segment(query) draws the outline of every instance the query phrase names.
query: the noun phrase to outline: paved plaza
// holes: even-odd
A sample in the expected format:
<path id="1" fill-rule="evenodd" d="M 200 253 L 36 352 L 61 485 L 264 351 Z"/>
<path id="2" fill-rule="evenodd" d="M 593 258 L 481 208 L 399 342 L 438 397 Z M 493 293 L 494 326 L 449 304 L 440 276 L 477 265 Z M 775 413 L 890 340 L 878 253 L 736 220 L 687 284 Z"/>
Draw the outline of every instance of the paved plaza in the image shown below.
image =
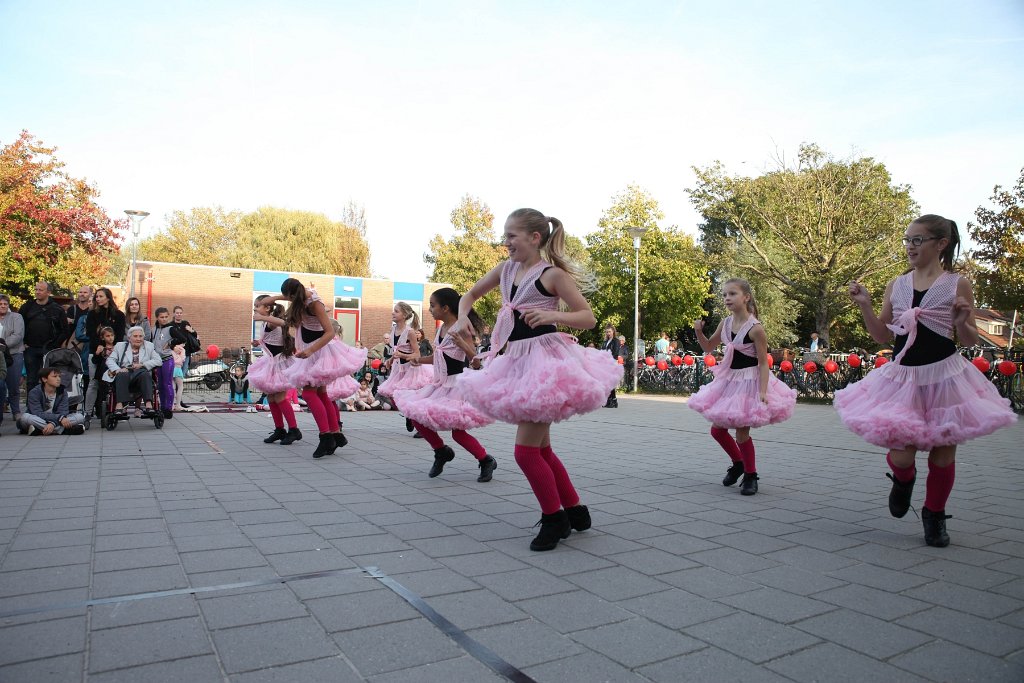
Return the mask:
<path id="1" fill-rule="evenodd" d="M 411 438 L 397 413 L 343 414 L 349 446 L 314 462 L 315 430 L 309 415 L 299 415 L 306 440 L 289 447 L 261 443 L 272 424 L 267 413 L 177 415 L 161 432 L 143 420 L 77 437 L 22 437 L 5 420 L 0 441 L 0 681 L 354 682 L 613 681 L 943 681 L 1016 682 L 1024 679 L 1024 422 L 962 448 L 949 512 L 950 548 L 926 548 L 916 514 L 897 521 L 887 515 L 883 455 L 844 430 L 830 406 L 799 405 L 791 422 L 755 431 L 762 480 L 759 494 L 749 498 L 719 484 L 728 463 L 701 419 L 676 398 L 622 397 L 619 409 L 608 409 L 553 427 L 554 445 L 593 514 L 594 527 L 541 554 L 527 551 L 540 511 L 511 454 L 514 428 L 500 424 L 474 432 L 500 463 L 492 483 L 477 483 L 475 461 L 463 450 L 436 480 L 426 477 L 433 455 L 424 441 Z M 913 505 L 923 504 L 924 460 Z"/>

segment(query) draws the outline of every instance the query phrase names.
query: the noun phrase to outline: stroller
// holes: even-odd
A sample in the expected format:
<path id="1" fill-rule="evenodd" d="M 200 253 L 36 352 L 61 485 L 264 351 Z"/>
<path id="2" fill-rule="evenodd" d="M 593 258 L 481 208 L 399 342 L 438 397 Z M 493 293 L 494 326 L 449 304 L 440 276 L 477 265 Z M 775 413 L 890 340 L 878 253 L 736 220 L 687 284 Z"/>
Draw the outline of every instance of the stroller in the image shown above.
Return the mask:
<path id="1" fill-rule="evenodd" d="M 62 384 L 67 392 L 69 401 L 69 409 L 74 412 L 82 412 L 84 407 L 84 392 L 83 387 L 84 371 L 80 354 L 77 350 L 66 348 L 56 348 L 46 353 L 43 358 L 43 367 L 50 367 L 59 370 Z M 84 425 L 87 430 L 90 425 L 90 421 L 86 418 Z"/>

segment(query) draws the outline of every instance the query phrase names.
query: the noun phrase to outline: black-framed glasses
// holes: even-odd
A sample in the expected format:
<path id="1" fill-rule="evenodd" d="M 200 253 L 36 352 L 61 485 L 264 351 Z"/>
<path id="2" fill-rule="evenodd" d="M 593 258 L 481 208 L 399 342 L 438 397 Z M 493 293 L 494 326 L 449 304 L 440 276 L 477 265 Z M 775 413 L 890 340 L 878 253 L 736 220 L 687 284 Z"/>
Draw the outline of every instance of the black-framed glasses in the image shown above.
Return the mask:
<path id="1" fill-rule="evenodd" d="M 944 239 L 940 237 L 930 236 L 928 237 L 918 236 L 912 237 L 903 237 L 902 242 L 904 246 L 912 245 L 919 248 L 925 241 Z"/>

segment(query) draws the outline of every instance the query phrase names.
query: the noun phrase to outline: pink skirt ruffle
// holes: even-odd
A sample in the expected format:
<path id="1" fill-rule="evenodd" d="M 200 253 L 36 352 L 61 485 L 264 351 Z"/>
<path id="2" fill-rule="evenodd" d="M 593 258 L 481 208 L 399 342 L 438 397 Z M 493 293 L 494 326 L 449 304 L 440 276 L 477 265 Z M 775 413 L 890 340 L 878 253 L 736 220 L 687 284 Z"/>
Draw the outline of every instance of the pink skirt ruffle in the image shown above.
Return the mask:
<path id="1" fill-rule="evenodd" d="M 460 386 L 467 400 L 482 412 L 498 420 L 511 424 L 559 422 L 575 415 L 591 412 L 604 406 L 610 393 L 622 381 L 623 369 L 607 351 L 582 347 L 566 334 L 550 333 L 538 337 L 509 342 L 503 354 L 488 362 L 482 370 L 463 373 Z"/>
<path id="2" fill-rule="evenodd" d="M 396 392 L 404 390 L 417 390 L 433 382 L 433 365 L 413 365 L 409 363 L 402 364 L 396 359 L 392 365 L 388 378 L 378 386 L 378 395 L 383 395 L 387 397 L 395 397 Z"/>
<path id="3" fill-rule="evenodd" d="M 713 424 L 724 428 L 759 427 L 784 421 L 792 416 L 796 402 L 797 392 L 770 374 L 766 397 L 767 403 L 762 402 L 759 397 L 760 389 L 759 368 L 755 366 L 736 370 L 723 367 L 715 373 L 715 379 L 689 398 L 687 405 Z"/>
<path id="4" fill-rule="evenodd" d="M 294 362 L 284 371 L 290 382 L 292 387 L 300 388 L 306 386 L 320 387 L 327 386 L 341 377 L 353 375 L 365 365 L 367 350 L 352 347 L 335 338 L 307 358 L 294 358 Z M 308 345 L 297 340 L 297 351 Z"/>
<path id="5" fill-rule="evenodd" d="M 333 401 L 350 398 L 356 394 L 360 387 L 358 382 L 350 375 L 345 375 L 336 379 L 326 386 L 326 391 L 329 399 Z"/>
<path id="6" fill-rule="evenodd" d="M 273 394 L 287 391 L 294 386 L 286 374 L 286 369 L 294 363 L 294 358 L 283 353 L 276 356 L 272 355 L 269 351 L 265 351 L 263 355 L 254 361 L 248 368 L 248 377 L 252 386 L 258 391 L 268 394 Z"/>
<path id="7" fill-rule="evenodd" d="M 1017 420 L 1008 400 L 1000 396 L 994 385 L 968 361 L 958 353 L 938 362 L 922 366 L 905 366 L 898 363 L 889 363 L 869 372 L 865 378 L 835 393 L 834 404 L 841 420 L 850 430 L 876 446 L 894 449 L 912 448 L 926 452 L 937 447 L 957 444 L 985 435 L 1012 424 Z"/>
<path id="8" fill-rule="evenodd" d="M 417 390 L 399 390 L 395 395 L 396 402 L 404 416 L 434 431 L 469 430 L 490 424 L 495 421 L 466 401 L 461 386 L 463 376 L 466 372 L 446 377 L 443 383 L 432 383 Z"/>

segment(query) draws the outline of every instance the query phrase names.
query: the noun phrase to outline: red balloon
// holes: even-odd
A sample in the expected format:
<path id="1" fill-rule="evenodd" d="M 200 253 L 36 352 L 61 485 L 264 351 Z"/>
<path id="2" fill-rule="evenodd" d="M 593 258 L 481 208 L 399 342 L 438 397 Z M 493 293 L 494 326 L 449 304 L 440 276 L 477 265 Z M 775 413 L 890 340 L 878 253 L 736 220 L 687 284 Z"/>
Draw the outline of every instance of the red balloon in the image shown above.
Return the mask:
<path id="1" fill-rule="evenodd" d="M 672 364 L 677 367 L 681 365 L 683 361 L 681 357 L 677 355 L 672 357 Z"/>
<path id="2" fill-rule="evenodd" d="M 655 366 L 656 362 L 654 358 L 649 356 L 645 358 L 645 362 L 647 366 Z"/>
<path id="3" fill-rule="evenodd" d="M 783 360 L 780 364 L 780 368 L 782 372 L 787 373 L 793 371 L 793 364 L 788 360 Z"/>
<path id="4" fill-rule="evenodd" d="M 217 360 L 220 356 L 220 351 L 219 347 L 215 344 L 210 344 L 207 348 L 207 355 L 210 360 Z"/>
<path id="5" fill-rule="evenodd" d="M 879 368 L 889 362 L 888 358 L 884 356 L 876 356 L 874 363 L 875 368 Z"/>
<path id="6" fill-rule="evenodd" d="M 668 363 L 664 360 L 661 360 L 657 361 L 657 368 L 660 370 L 666 370 L 668 366 Z"/>
<path id="7" fill-rule="evenodd" d="M 682 361 L 685 365 L 690 366 L 694 365 L 695 361 L 694 357 L 688 354 L 682 358 Z"/>
<path id="8" fill-rule="evenodd" d="M 382 363 L 381 359 L 372 359 L 371 363 L 370 364 L 371 368 L 375 369 L 375 370 L 380 368 L 382 364 Z"/>
<path id="9" fill-rule="evenodd" d="M 826 372 L 830 374 L 835 374 L 838 370 L 838 364 L 834 360 L 828 359 L 824 366 Z"/>
<path id="10" fill-rule="evenodd" d="M 1013 361 L 1007 360 L 1003 360 L 997 365 L 999 372 L 1005 376 L 1011 376 L 1015 374 L 1017 370 L 1017 366 Z"/>
<path id="11" fill-rule="evenodd" d="M 620 365 L 624 365 L 624 359 L 621 355 L 617 357 L 617 363 Z"/>
<path id="12" fill-rule="evenodd" d="M 972 360 L 973 365 L 980 371 L 983 373 L 987 373 L 990 369 L 991 365 L 989 361 L 983 357 L 979 356 Z"/>
<path id="13" fill-rule="evenodd" d="M 859 355 L 852 353 L 848 356 L 847 361 L 850 367 L 854 368 L 858 368 L 862 365 L 862 360 Z"/>
<path id="14" fill-rule="evenodd" d="M 803 366 L 806 373 L 813 373 L 817 371 L 817 366 L 815 362 L 811 361 L 807 361 Z"/>
<path id="15" fill-rule="evenodd" d="M 715 357 L 710 354 L 705 355 L 703 359 L 705 364 L 708 368 L 715 366 L 717 362 Z"/>
<path id="16" fill-rule="evenodd" d="M 773 354 L 768 353 L 767 356 L 767 362 L 770 369 L 774 367 L 774 359 L 772 355 Z"/>

